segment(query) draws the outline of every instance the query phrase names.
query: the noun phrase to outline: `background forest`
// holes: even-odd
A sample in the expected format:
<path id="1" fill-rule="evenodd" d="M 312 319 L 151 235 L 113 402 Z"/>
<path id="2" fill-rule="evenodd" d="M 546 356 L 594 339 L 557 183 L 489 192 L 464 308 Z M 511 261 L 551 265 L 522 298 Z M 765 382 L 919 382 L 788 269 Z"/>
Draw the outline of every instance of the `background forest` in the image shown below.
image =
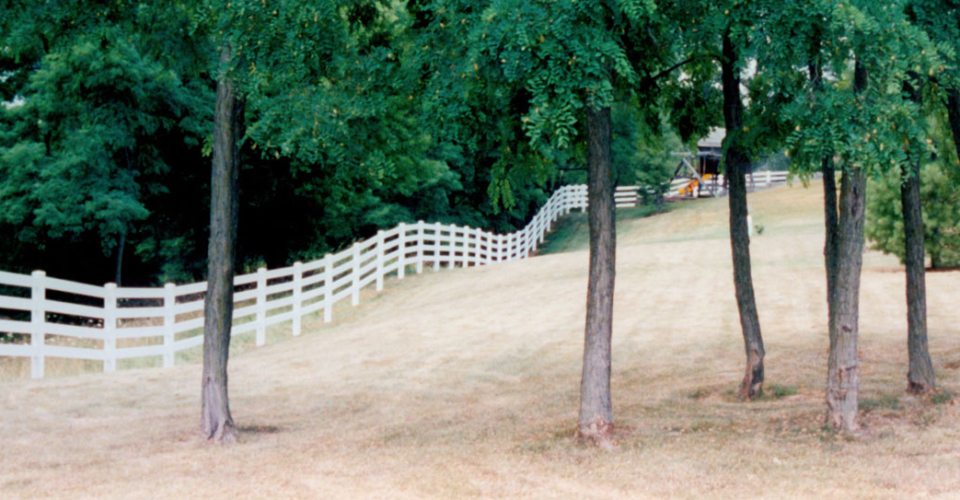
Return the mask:
<path id="1" fill-rule="evenodd" d="M 467 49 L 463 41 L 445 37 L 435 14 L 422 3 L 308 2 L 300 6 L 287 2 L 235 2 L 222 12 L 190 2 L 134 3 L 111 0 L 95 2 L 5 2 L 0 35 L 0 178 L 0 269 L 24 272 L 41 268 L 55 276 L 95 283 L 114 281 L 128 286 L 203 280 L 209 221 L 210 171 L 216 65 L 216 35 L 226 24 L 240 30 L 241 45 L 233 71 L 244 87 L 246 136 L 242 146 L 241 206 L 237 263 L 243 268 L 286 265 L 295 260 L 315 258 L 403 221 L 429 220 L 507 232 L 521 226 L 558 185 L 586 180 L 583 147 L 537 151 L 529 145 L 519 116 L 525 112 L 530 95 L 509 93 L 478 78 L 444 78 L 441 61 Z M 669 152 L 683 146 L 671 133 L 664 144 L 660 116 L 624 95 L 615 106 L 614 163 L 620 183 L 661 184 L 672 174 Z"/>

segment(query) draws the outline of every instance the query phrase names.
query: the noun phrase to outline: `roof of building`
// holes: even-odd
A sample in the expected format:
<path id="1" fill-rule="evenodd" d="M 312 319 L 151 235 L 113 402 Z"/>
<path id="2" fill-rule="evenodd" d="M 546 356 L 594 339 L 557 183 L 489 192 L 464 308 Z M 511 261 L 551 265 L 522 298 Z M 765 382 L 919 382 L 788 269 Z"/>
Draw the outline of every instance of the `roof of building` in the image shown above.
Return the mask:
<path id="1" fill-rule="evenodd" d="M 726 133 L 724 128 L 715 128 L 710 130 L 708 136 L 697 142 L 698 148 L 721 148 L 723 139 L 724 139 Z"/>

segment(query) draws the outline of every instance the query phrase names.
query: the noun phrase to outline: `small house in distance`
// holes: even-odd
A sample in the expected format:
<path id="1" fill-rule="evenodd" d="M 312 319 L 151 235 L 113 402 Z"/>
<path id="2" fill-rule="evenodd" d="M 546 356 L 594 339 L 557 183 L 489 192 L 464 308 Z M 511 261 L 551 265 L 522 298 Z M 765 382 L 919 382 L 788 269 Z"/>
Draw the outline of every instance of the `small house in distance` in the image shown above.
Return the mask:
<path id="1" fill-rule="evenodd" d="M 674 172 L 668 197 L 674 199 L 725 196 L 727 192 L 726 180 L 720 169 L 722 158 L 722 143 L 725 136 L 725 128 L 715 128 L 710 131 L 708 136 L 698 141 L 696 155 L 687 152 L 673 153 L 680 157 L 680 162 Z M 750 165 L 746 174 L 748 192 L 786 183 L 788 179 L 788 173 L 785 169 L 786 156 L 778 154 L 761 157 L 757 165 Z"/>
<path id="2" fill-rule="evenodd" d="M 689 153 L 676 153 L 682 158 L 674 173 L 671 187 L 677 187 L 678 197 L 698 197 L 705 196 L 712 197 L 726 195 L 726 187 L 723 177 L 720 173 L 720 165 L 722 158 L 722 142 L 725 136 L 725 128 L 715 128 L 710 130 L 708 136 L 697 142 L 697 151 L 695 157 Z"/>
<path id="3" fill-rule="evenodd" d="M 722 142 L 725 136 L 725 128 L 716 128 L 711 130 L 708 136 L 697 142 L 697 170 L 700 176 L 717 176 L 720 172 L 719 167 L 722 157 Z"/>

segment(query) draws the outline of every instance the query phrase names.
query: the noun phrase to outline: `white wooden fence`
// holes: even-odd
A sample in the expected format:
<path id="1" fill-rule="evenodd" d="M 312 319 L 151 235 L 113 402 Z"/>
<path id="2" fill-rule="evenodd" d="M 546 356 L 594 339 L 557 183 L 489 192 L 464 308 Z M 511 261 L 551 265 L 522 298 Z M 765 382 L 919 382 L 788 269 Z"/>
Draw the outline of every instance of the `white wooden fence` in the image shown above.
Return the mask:
<path id="1" fill-rule="evenodd" d="M 433 268 L 483 265 L 526 258 L 535 251 L 558 217 L 587 206 L 587 187 L 581 184 L 559 188 L 523 230 L 500 235 L 473 228 L 431 223 L 402 224 L 322 259 L 273 270 L 260 269 L 256 272 L 235 277 L 235 301 L 233 335 L 253 331 L 257 345 L 265 344 L 267 326 L 290 321 L 293 336 L 301 334 L 301 317 L 322 310 L 325 323 L 332 320 L 334 303 L 349 299 L 353 305 L 359 304 L 361 288 L 372 286 L 381 291 L 385 276 L 393 273 L 401 280 L 408 271 L 422 272 L 426 265 Z M 95 286 L 47 277 L 42 270 L 27 276 L 0 271 L 0 332 L 19 334 L 24 342 L 0 343 L 0 356 L 30 357 L 32 378 L 43 378 L 45 358 L 54 357 L 103 361 L 103 371 L 115 371 L 119 360 L 148 357 L 161 358 L 164 367 L 173 366 L 176 352 L 201 346 L 206 282 L 183 285 L 168 284 L 157 288 L 124 288 L 111 284 Z M 637 204 L 636 186 L 619 187 L 616 198 L 618 208 Z M 134 346 L 117 345 L 131 342 Z M 144 339 L 132 342 L 125 339 Z"/>

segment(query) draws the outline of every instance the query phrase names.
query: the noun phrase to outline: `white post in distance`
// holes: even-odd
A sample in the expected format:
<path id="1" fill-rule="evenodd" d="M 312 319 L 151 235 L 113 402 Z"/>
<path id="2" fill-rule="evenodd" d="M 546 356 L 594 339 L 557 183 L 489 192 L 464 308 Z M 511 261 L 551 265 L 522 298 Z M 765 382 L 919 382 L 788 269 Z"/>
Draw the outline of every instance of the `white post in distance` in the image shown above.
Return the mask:
<path id="1" fill-rule="evenodd" d="M 46 288 L 45 287 L 45 272 L 38 270 L 32 273 L 31 302 L 31 345 L 34 353 L 31 359 L 31 377 L 35 379 L 44 377 L 45 311 L 44 305 Z"/>
<path id="2" fill-rule="evenodd" d="M 265 344 L 266 316 L 266 312 L 267 308 L 266 303 L 267 299 L 266 288 L 266 268 L 260 267 L 257 271 L 257 278 L 256 301 L 255 307 L 256 311 L 256 345 L 261 346 Z"/>
<path id="3" fill-rule="evenodd" d="M 107 283 L 104 287 L 105 294 L 104 303 L 104 316 L 103 320 L 104 342 L 104 355 L 103 368 L 104 372 L 114 372 L 116 369 L 116 354 L 117 302 L 116 292 L 117 288 L 116 283 Z"/>
<path id="4" fill-rule="evenodd" d="M 296 261 L 293 266 L 293 301 L 292 310 L 294 314 L 292 321 L 292 336 L 298 336 L 301 334 L 302 322 L 301 314 L 302 302 L 302 294 L 303 266 L 302 262 Z"/>
<path id="5" fill-rule="evenodd" d="M 164 309 L 163 366 L 168 367 L 174 366 L 175 358 L 175 320 L 176 316 L 175 311 L 176 285 L 173 283 L 166 283 L 164 287 Z"/>

